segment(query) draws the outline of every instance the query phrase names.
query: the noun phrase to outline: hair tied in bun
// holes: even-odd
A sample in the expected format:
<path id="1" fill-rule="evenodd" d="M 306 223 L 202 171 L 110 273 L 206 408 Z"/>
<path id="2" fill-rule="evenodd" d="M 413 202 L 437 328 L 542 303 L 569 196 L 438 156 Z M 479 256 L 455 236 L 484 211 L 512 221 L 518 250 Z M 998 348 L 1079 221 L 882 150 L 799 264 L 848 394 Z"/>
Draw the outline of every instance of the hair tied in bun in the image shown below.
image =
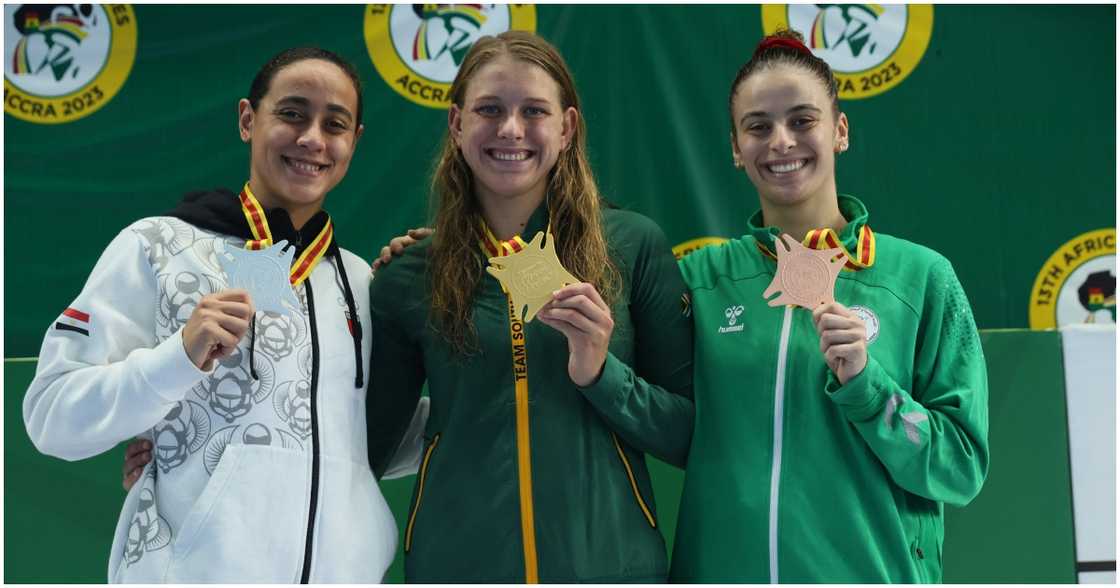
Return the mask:
<path id="1" fill-rule="evenodd" d="M 810 55 L 813 54 L 802 42 L 795 38 L 780 36 L 768 36 L 760 42 L 753 53 L 752 59 L 757 58 L 760 54 L 768 49 L 776 47 L 782 47 L 792 49 L 796 51 Z"/>

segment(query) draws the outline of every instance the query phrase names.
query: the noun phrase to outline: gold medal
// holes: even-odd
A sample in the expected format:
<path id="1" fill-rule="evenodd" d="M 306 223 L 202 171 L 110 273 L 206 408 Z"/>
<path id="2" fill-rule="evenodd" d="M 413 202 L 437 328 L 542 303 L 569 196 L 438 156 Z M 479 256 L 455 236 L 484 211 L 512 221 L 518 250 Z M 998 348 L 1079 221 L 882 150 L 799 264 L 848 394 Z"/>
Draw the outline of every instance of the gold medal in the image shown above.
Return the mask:
<path id="1" fill-rule="evenodd" d="M 556 254 L 553 235 L 549 232 L 546 240 L 544 232 L 538 232 L 526 247 L 508 255 L 488 258 L 490 264 L 485 270 L 499 281 L 511 299 L 514 311 L 518 318 L 523 317 L 525 323 L 530 322 L 538 311 L 551 300 L 553 292 L 569 284 L 580 283 L 561 264 Z"/>

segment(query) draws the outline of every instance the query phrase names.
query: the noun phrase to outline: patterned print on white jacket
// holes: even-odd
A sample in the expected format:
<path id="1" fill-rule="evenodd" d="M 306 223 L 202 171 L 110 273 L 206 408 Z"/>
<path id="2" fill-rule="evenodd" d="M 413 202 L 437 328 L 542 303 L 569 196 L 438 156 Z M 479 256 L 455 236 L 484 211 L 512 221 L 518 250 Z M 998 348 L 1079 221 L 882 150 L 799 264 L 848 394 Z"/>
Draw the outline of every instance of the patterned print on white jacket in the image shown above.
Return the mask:
<path id="1" fill-rule="evenodd" d="M 84 329 L 49 328 L 42 347 L 37 373 L 24 399 L 24 420 L 38 450 L 70 461 L 94 456 L 138 435 L 153 440 L 153 459 L 126 498 L 116 530 L 107 576 L 111 582 L 299 582 L 305 573 L 310 582 L 379 583 L 395 553 L 398 529 L 369 468 L 366 450 L 365 387 L 355 388 L 355 351 L 347 320 L 362 321 L 361 361 L 368 365 L 370 338 L 368 315 L 369 265 L 349 251 L 323 258 L 296 292 L 302 311 L 287 315 L 257 312 L 253 357 L 257 379 L 250 374 L 250 334 L 209 373 L 197 369 L 184 352 L 181 331 L 201 297 L 226 287 L 215 253 L 223 247 L 244 248 L 242 239 L 212 233 L 170 216 L 140 219 L 121 232 L 103 253 L 72 307 L 86 318 Z M 393 477 L 416 472 L 427 406 L 421 406 L 398 456 Z M 343 292 L 338 263 L 344 262 L 359 316 L 350 318 Z"/>

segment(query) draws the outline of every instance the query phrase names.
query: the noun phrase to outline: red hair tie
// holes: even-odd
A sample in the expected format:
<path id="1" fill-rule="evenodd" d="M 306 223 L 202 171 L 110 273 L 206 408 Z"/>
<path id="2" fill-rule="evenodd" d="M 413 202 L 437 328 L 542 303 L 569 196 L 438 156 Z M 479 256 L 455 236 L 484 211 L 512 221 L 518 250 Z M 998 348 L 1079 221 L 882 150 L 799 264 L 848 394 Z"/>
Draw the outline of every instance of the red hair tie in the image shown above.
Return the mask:
<path id="1" fill-rule="evenodd" d="M 775 47 L 785 47 L 805 54 L 812 55 L 812 52 L 804 44 L 793 38 L 788 38 L 771 36 L 766 38 L 760 42 L 753 54 L 752 59 L 756 58 L 763 52 L 768 49 Z"/>

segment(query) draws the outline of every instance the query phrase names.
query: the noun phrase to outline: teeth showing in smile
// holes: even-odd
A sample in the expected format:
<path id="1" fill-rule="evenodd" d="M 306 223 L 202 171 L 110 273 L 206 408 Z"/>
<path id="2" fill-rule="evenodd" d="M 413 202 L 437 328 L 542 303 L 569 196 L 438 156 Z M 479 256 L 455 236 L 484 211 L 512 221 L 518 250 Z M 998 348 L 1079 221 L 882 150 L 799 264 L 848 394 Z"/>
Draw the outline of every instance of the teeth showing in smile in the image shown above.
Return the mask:
<path id="1" fill-rule="evenodd" d="M 772 164 L 767 166 L 770 171 L 776 174 L 781 174 L 788 173 L 799 170 L 805 165 L 806 161 L 802 159 L 786 163 L 776 164 Z"/>
<path id="2" fill-rule="evenodd" d="M 512 152 L 491 151 L 491 155 L 496 159 L 504 161 L 523 161 L 529 157 L 529 152 L 524 151 Z"/>
<path id="3" fill-rule="evenodd" d="M 289 158 L 284 158 L 287 164 L 300 171 L 307 173 L 318 173 L 329 166 L 321 165 Z"/>

